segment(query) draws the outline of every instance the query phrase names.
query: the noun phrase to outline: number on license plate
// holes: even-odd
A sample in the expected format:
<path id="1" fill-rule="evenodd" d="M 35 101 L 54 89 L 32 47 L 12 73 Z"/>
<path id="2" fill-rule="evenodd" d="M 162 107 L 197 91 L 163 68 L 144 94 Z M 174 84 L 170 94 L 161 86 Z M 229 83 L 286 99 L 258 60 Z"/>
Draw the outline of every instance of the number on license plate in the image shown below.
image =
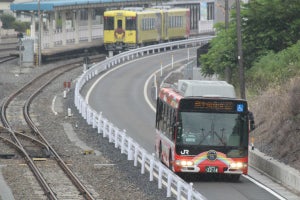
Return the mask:
<path id="1" fill-rule="evenodd" d="M 206 172 L 209 173 L 218 173 L 218 167 L 214 166 L 206 166 Z"/>

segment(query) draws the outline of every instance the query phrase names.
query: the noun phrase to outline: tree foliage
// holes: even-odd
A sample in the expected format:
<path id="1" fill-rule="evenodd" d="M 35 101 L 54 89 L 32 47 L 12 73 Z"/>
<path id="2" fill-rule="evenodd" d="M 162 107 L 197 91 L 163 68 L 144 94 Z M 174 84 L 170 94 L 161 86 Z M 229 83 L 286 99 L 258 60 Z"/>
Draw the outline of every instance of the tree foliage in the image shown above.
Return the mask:
<path id="1" fill-rule="evenodd" d="M 257 62 L 253 63 L 253 67 L 248 71 L 247 76 L 249 87 L 252 91 L 250 92 L 258 93 L 264 90 L 269 87 L 275 87 L 279 85 L 283 85 L 286 81 L 294 77 L 300 75 L 300 39 L 296 44 L 281 51 L 277 53 L 271 52 L 257 61 Z"/>
<path id="2" fill-rule="evenodd" d="M 30 28 L 30 22 L 26 22 L 16 21 L 15 17 L 10 14 L 2 14 L 1 16 L 0 14 L 0 19 L 2 22 L 2 28 L 5 29 L 14 29 L 18 32 L 25 32 L 26 30 L 26 29 Z"/>
<path id="3" fill-rule="evenodd" d="M 1 16 L 0 14 L 0 18 L 2 22 L 2 28 L 5 29 L 9 29 L 13 28 L 13 24 L 15 21 L 15 17 L 9 14 L 2 14 Z"/>
<path id="4" fill-rule="evenodd" d="M 276 53 L 296 43 L 300 38 L 300 0 L 251 0 L 248 4 L 243 4 L 241 9 L 242 33 L 244 63 L 245 69 L 250 69 L 253 63 L 272 51 Z M 228 67 L 231 69 L 233 78 L 237 80 L 238 70 L 237 53 L 236 20 L 235 9 L 233 9 L 231 13 L 231 21 L 228 30 L 224 30 L 224 26 L 220 25 L 216 27 L 218 36 L 211 41 L 210 48 L 207 54 L 200 57 L 202 65 L 202 71 L 204 75 L 210 75 L 216 72 L 219 76 L 224 77 L 225 68 Z"/>

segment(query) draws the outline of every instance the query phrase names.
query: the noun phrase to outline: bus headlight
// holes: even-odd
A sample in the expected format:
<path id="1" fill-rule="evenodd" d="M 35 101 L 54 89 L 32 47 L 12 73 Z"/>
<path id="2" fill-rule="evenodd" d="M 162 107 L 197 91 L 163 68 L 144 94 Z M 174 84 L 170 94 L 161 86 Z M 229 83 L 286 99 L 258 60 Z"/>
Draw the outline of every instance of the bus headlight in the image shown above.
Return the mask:
<path id="1" fill-rule="evenodd" d="M 243 168 L 247 166 L 245 163 L 239 162 L 234 162 L 230 164 L 230 168 L 233 169 L 239 169 Z"/>
<path id="2" fill-rule="evenodd" d="M 188 161 L 190 160 L 186 161 L 188 160 L 177 160 L 175 161 L 176 165 L 180 166 L 184 166 L 182 167 L 187 166 L 193 166 L 194 165 L 193 161 Z"/>

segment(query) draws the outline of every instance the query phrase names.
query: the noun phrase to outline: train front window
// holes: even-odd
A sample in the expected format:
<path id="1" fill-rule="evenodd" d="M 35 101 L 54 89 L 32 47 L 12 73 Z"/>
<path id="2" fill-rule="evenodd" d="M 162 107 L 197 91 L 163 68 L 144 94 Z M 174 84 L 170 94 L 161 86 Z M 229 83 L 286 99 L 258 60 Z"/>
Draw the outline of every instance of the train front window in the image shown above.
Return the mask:
<path id="1" fill-rule="evenodd" d="M 200 146 L 229 147 L 243 147 L 247 145 L 248 136 L 247 135 L 247 118 L 245 114 L 241 113 L 210 113 L 188 112 L 180 112 L 179 120 L 180 119 L 178 131 L 176 138 L 178 145 L 191 146 Z"/>
<path id="2" fill-rule="evenodd" d="M 114 30 L 114 18 L 112 17 L 104 17 L 104 30 Z"/>
<path id="3" fill-rule="evenodd" d="M 118 27 L 116 28 L 121 29 L 123 28 L 122 25 L 122 20 L 118 20 L 117 23 Z"/>
<path id="4" fill-rule="evenodd" d="M 127 17 L 126 20 L 126 30 L 136 30 L 136 18 L 134 17 Z"/>

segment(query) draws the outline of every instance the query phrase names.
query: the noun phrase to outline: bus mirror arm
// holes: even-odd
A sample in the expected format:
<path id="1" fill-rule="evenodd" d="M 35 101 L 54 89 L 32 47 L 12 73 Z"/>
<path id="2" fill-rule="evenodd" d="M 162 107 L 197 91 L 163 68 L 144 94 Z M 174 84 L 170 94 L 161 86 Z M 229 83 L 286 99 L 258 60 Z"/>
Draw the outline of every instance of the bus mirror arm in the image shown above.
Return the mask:
<path id="1" fill-rule="evenodd" d="M 249 127 L 250 131 L 253 131 L 255 128 L 255 123 L 253 114 L 250 110 L 248 113 L 248 117 L 250 125 Z"/>
<path id="2" fill-rule="evenodd" d="M 176 134 L 175 134 L 177 131 L 177 134 L 181 131 L 181 127 L 179 122 L 175 122 L 174 124 L 173 122 L 172 135 L 172 139 L 175 140 L 175 136 Z"/>
<path id="3" fill-rule="evenodd" d="M 254 120 L 250 120 L 249 123 L 250 121 L 250 131 L 253 131 L 255 128 L 255 124 Z"/>

